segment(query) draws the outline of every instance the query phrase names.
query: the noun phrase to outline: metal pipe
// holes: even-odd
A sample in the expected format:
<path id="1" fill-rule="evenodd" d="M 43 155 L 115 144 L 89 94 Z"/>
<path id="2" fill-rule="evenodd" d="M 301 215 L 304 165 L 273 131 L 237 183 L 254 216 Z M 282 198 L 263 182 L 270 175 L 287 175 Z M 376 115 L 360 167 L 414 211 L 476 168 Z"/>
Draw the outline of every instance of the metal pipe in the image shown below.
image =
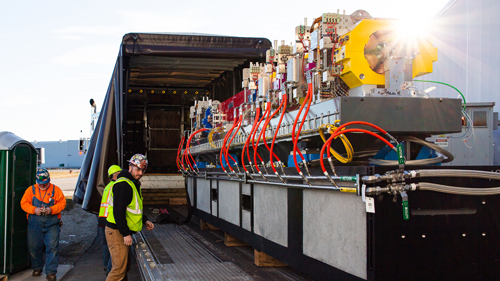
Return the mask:
<path id="1" fill-rule="evenodd" d="M 251 180 L 247 179 L 246 183 L 253 183 L 279 186 L 284 187 L 288 187 L 304 189 L 315 189 L 330 190 L 334 191 L 350 193 L 357 194 L 357 192 L 351 192 L 347 190 L 353 190 L 353 186 L 336 186 L 338 187 L 330 186 L 312 185 L 304 184 L 300 184 L 290 183 L 284 184 L 281 182 L 267 182 L 263 181 Z M 229 181 L 246 182 L 242 179 L 237 179 L 225 177 L 207 177 L 198 175 L 192 177 L 199 178 L 209 180 L 225 180 Z"/>
<path id="2" fill-rule="evenodd" d="M 282 175 L 280 176 L 284 179 L 299 180 L 304 179 L 300 176 L 290 175 Z M 306 177 L 310 180 L 323 180 L 327 181 L 329 179 L 324 176 L 308 176 Z M 207 175 L 225 175 L 225 173 L 221 172 L 207 172 Z M 342 178 L 344 178 L 344 176 L 333 176 L 332 179 L 341 181 Z M 277 178 L 278 176 L 270 174 L 269 173 L 268 177 L 272 177 Z M 259 176 L 259 174 L 252 174 L 252 176 Z M 238 173 L 239 176 L 243 176 L 243 173 Z"/>

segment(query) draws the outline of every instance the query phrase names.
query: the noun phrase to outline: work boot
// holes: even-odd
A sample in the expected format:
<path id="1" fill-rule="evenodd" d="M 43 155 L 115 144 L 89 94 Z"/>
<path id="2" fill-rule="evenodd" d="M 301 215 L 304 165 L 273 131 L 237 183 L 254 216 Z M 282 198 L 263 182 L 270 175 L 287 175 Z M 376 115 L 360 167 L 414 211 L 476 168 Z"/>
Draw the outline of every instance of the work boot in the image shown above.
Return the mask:
<path id="1" fill-rule="evenodd" d="M 54 274 L 49 274 L 46 276 L 46 280 L 51 281 L 56 281 L 57 279 L 56 280 L 56 275 Z"/>
<path id="2" fill-rule="evenodd" d="M 38 277 L 41 276 L 42 270 L 33 270 L 32 276 L 34 277 Z"/>

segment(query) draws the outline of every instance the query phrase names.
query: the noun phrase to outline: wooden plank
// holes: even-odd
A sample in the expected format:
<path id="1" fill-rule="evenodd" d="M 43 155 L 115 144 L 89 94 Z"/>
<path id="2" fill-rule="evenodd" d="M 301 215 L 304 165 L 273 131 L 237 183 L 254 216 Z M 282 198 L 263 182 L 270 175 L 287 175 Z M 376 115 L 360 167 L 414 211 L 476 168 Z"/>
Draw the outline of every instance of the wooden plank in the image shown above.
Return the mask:
<path id="1" fill-rule="evenodd" d="M 201 230 L 219 230 L 218 228 L 202 220 L 200 220 L 200 226 Z"/>
<path id="2" fill-rule="evenodd" d="M 186 197 L 173 197 L 169 199 L 169 204 L 172 205 L 183 205 L 187 204 L 187 200 Z"/>
<path id="3" fill-rule="evenodd" d="M 145 194 L 144 193 L 143 198 L 166 198 L 166 199 L 174 197 L 184 197 L 187 195 L 184 193 L 171 193 L 169 194 L 160 194 L 162 195 L 154 194 Z"/>
<path id="4" fill-rule="evenodd" d="M 169 200 L 160 200 L 162 201 L 158 200 L 160 201 L 146 201 L 145 203 L 149 205 L 169 205 L 170 201 L 169 203 Z"/>
<path id="5" fill-rule="evenodd" d="M 247 246 L 249 246 L 248 244 L 240 240 L 233 236 L 226 233 L 224 233 L 224 244 L 229 247 Z"/>
<path id="6" fill-rule="evenodd" d="M 254 264 L 259 267 L 282 267 L 287 266 L 287 265 L 280 261 L 270 256 L 263 252 L 260 252 L 255 249 L 254 250 Z"/>
<path id="7" fill-rule="evenodd" d="M 157 189 L 145 189 L 141 191 L 145 194 L 153 194 L 160 193 L 158 194 L 176 193 L 186 193 L 185 189 L 181 188 L 162 189 L 161 189 L 155 188 Z"/>

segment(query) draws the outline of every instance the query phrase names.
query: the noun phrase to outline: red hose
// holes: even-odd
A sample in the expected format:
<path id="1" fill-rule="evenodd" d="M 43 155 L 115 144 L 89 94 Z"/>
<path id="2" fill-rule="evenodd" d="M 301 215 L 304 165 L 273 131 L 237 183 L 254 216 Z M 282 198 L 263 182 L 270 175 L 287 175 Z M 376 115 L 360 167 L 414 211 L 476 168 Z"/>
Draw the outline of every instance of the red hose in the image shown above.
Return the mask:
<path id="1" fill-rule="evenodd" d="M 254 123 L 246 141 L 243 147 L 242 152 L 241 158 L 242 162 L 242 165 L 246 173 L 247 172 L 248 174 L 248 170 L 247 170 L 244 162 L 245 148 L 248 151 L 247 147 L 249 143 L 250 137 L 252 134 L 255 127 L 256 127 L 257 121 L 259 117 L 260 111 L 260 107 L 257 107 L 256 112 L 256 117 Z"/>
<path id="2" fill-rule="evenodd" d="M 301 172 L 297 162 L 296 156 L 297 146 L 301 130 L 306 118 L 309 111 L 312 99 L 312 85 L 310 82 L 308 85 L 308 90 L 306 98 L 303 104 L 304 106 L 307 100 L 308 106 L 303 117 L 296 136 L 295 140 L 293 141 L 294 145 L 293 156 L 295 166 L 299 174 L 301 174 Z M 305 161 L 304 157 L 302 157 L 303 161 Z M 295 125 L 294 123 L 294 127 L 295 129 Z M 297 122 L 297 117 L 296 120 Z M 293 131 L 292 134 L 293 136 Z"/>
<path id="3" fill-rule="evenodd" d="M 191 134 L 186 144 L 186 147 L 184 152 L 186 161 L 194 172 L 194 169 L 190 162 L 188 157 L 186 156 L 189 154 L 193 160 L 193 162 L 195 162 L 191 154 L 190 153 L 190 144 L 193 136 L 194 136 L 200 132 L 207 131 L 209 131 L 209 129 L 204 128 L 200 129 Z"/>
<path id="4" fill-rule="evenodd" d="M 182 149 L 185 137 L 183 136 L 182 135 L 181 141 L 178 148 L 177 157 L 176 159 L 177 165 L 180 171 L 181 170 L 185 167 L 183 165 L 181 169 L 181 167 L 180 154 L 180 153 Z"/>
<path id="5" fill-rule="evenodd" d="M 304 99 L 303 103 L 300 108 L 298 112 L 297 111 L 297 115 L 295 118 L 292 130 L 291 139 L 292 137 L 292 143 L 295 143 L 295 130 L 298 120 L 299 119 L 303 109 L 308 99 L 308 96 L 310 95 L 307 94 L 305 99 Z M 305 161 L 305 159 L 300 150 L 298 151 L 301 158 L 301 159 Z M 295 158 L 295 151 L 293 157 Z"/>
<path id="6" fill-rule="evenodd" d="M 235 132 L 231 138 L 226 148 L 224 153 L 226 161 L 227 164 L 228 162 L 228 153 L 231 158 L 232 159 L 233 159 L 234 163 L 236 163 L 237 165 L 236 159 L 235 161 L 231 155 L 228 152 L 228 150 L 234 138 L 238 133 L 242 123 L 243 117 L 242 115 L 240 119 L 239 118 L 238 126 Z M 230 165 L 229 166 L 233 172 L 235 172 L 234 171 Z"/>
<path id="7" fill-rule="evenodd" d="M 257 155 L 262 163 L 263 161 L 262 159 L 256 150 L 255 141 L 255 137 L 262 121 L 268 117 L 265 115 L 269 115 L 270 111 L 270 107 L 268 107 L 262 116 L 262 118 L 260 118 L 254 131 L 252 136 L 251 137 L 252 147 L 254 151 L 254 156 L 255 160 Z M 250 157 L 250 155 L 247 147 L 247 157 L 249 161 L 250 163 L 251 161 L 249 157 Z M 257 162 L 258 161 L 254 160 L 255 165 L 257 166 Z"/>
<path id="8" fill-rule="evenodd" d="M 262 131 L 265 131 L 265 127 L 264 126 L 259 135 L 259 136 L 256 141 L 257 145 L 254 144 L 256 143 L 252 141 L 252 145 L 254 150 L 254 161 L 257 171 L 260 172 L 260 170 L 258 167 L 256 157 L 257 159 L 258 153 L 257 151 L 258 147 L 259 139 L 262 133 Z M 270 107 L 270 102 L 267 102 L 267 106 L 266 110 L 258 124 L 256 129 L 254 133 L 254 135 L 256 135 L 261 123 L 265 118 L 267 122 L 267 120 L 270 115 L 271 110 Z M 262 162 L 263 162 L 262 158 L 261 161 Z M 260 158 L 260 154 L 259 157 Z"/>
<path id="9" fill-rule="evenodd" d="M 386 131 L 380 127 L 368 122 L 362 121 L 352 121 L 338 127 L 334 133 L 337 131 L 338 131 L 347 126 L 355 124 L 359 124 L 369 126 L 378 130 L 382 133 L 385 134 L 387 134 L 387 131 Z"/>
<path id="10" fill-rule="evenodd" d="M 276 138 L 284 116 L 286 111 L 287 101 L 287 95 L 286 93 L 283 97 L 283 101 L 282 102 L 283 106 L 282 110 L 283 110 L 275 132 L 274 135 L 270 150 L 270 155 L 273 155 L 273 150 Z M 277 173 L 277 172 L 273 164 L 271 166 L 276 175 Z M 271 163 L 273 163 L 272 160 L 272 156 L 270 156 Z"/>
<path id="11" fill-rule="evenodd" d="M 268 147 L 265 135 L 266 129 L 268 125 L 271 120 L 279 111 L 283 105 L 283 100 L 280 105 L 275 111 L 274 113 L 267 118 L 263 126 L 263 128 L 259 135 L 259 136 L 256 143 L 256 147 L 258 148 L 258 145 L 261 138 L 263 137 L 263 141 L 268 150 L 273 157 L 270 158 L 271 159 L 271 163 L 273 163 L 272 158 L 274 157 L 275 159 L 279 161 L 279 159 L 275 154 L 271 153 L 269 146 Z M 271 107 L 271 103 L 269 101 L 268 104 L 269 108 Z M 255 154 L 254 155 L 254 161 L 256 161 Z M 260 173 L 260 171 L 258 168 L 257 169 Z"/>
<path id="12" fill-rule="evenodd" d="M 225 173 L 226 171 L 224 167 L 223 162 L 222 163 L 223 158 L 222 156 L 225 150 L 225 145 L 228 139 L 232 132 L 238 121 L 238 119 L 235 119 L 232 126 L 226 135 L 225 135 L 222 146 L 220 151 L 219 158 L 221 166 L 221 167 Z M 226 163 L 230 166 L 228 161 L 227 163 L 227 156 L 226 159 Z"/>
<path id="13" fill-rule="evenodd" d="M 349 129 L 341 131 L 337 128 L 323 146 L 320 153 L 320 157 L 321 161 L 320 162 L 323 172 L 327 174 L 326 169 L 324 165 L 323 158 L 324 152 L 327 147 L 328 147 L 328 157 L 330 157 L 330 152 L 329 150 L 330 144 L 334 138 L 338 137 L 340 135 L 351 132 L 360 132 L 368 134 L 380 139 L 381 140 L 392 148 L 394 149 L 394 145 L 379 135 L 376 134 L 370 131 L 362 129 Z M 371 125 L 375 126 L 376 125 L 371 124 Z"/>

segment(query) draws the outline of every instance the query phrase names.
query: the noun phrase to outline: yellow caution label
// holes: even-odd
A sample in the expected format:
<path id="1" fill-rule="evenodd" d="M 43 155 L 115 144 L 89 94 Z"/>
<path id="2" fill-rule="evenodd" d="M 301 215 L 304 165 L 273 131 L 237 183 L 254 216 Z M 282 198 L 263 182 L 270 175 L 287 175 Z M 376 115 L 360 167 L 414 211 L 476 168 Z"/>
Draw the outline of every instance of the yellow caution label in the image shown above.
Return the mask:
<path id="1" fill-rule="evenodd" d="M 356 193 L 357 193 L 357 189 L 355 188 L 345 188 L 341 187 L 340 190 L 341 192 Z"/>

